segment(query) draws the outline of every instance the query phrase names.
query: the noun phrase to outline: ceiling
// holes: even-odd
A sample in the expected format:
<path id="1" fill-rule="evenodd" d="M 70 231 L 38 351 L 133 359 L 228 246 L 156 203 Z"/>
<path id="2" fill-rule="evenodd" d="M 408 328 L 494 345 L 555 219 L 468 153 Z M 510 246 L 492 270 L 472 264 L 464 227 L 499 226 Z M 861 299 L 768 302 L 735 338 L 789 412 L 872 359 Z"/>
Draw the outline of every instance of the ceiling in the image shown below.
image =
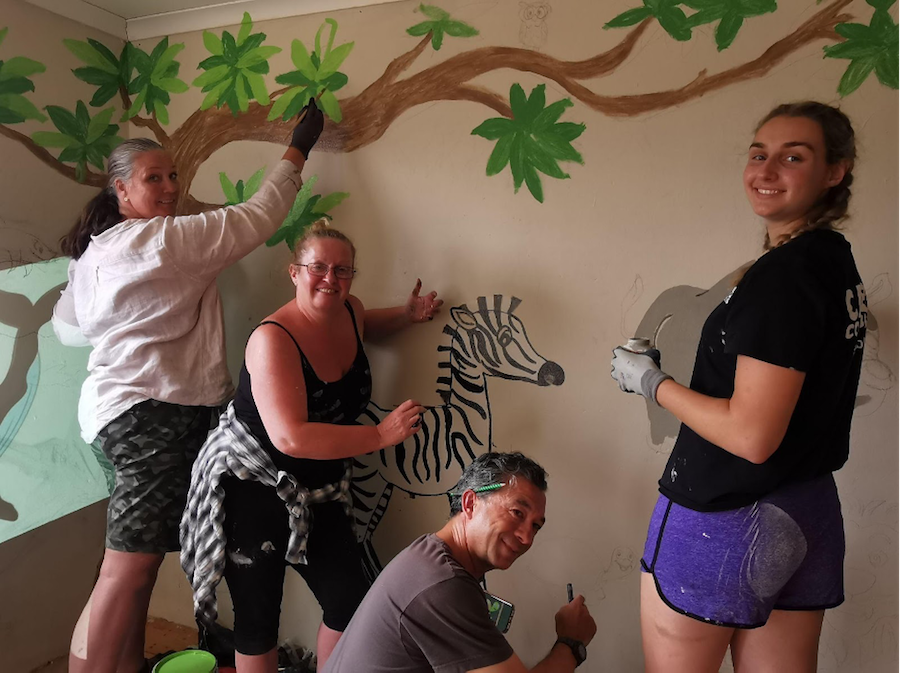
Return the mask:
<path id="1" fill-rule="evenodd" d="M 396 2 L 401 0 L 26 0 L 32 4 L 124 39 L 135 40 L 239 24 L 245 11 L 250 13 L 255 21 L 259 21 L 363 6 Z"/>

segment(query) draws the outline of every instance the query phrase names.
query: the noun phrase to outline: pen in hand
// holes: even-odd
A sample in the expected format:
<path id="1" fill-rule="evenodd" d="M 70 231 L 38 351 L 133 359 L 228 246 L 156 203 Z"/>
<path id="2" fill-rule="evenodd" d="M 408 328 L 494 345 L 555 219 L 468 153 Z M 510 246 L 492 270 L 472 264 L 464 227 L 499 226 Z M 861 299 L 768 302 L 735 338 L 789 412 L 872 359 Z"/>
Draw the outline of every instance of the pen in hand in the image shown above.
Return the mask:
<path id="1" fill-rule="evenodd" d="M 567 594 L 568 602 L 572 602 L 574 598 L 573 589 L 573 587 L 571 583 L 567 583 Z"/>

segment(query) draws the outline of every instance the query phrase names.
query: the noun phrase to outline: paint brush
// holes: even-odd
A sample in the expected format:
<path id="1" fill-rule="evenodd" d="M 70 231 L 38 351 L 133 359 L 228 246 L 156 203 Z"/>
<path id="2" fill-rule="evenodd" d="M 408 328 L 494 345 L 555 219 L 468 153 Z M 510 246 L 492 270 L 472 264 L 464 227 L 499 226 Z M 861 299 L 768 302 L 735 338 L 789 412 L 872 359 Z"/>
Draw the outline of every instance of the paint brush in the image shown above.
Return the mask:
<path id="1" fill-rule="evenodd" d="M 567 594 L 568 602 L 572 602 L 574 598 L 573 590 L 573 586 L 572 583 L 567 583 Z"/>

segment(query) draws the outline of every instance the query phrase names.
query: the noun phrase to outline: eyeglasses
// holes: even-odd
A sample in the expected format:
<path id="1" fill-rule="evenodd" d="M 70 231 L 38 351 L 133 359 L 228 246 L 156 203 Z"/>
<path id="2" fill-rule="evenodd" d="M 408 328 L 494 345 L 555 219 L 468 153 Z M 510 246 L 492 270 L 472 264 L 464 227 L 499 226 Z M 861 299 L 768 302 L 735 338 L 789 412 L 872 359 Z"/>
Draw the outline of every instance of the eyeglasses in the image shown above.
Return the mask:
<path id="1" fill-rule="evenodd" d="M 294 264 L 294 266 L 302 267 L 306 267 L 309 274 L 318 277 L 325 277 L 328 273 L 329 269 L 333 271 L 336 278 L 345 280 L 353 278 L 357 270 L 351 267 L 345 266 L 330 266 L 326 264 L 316 262 L 308 264 Z"/>

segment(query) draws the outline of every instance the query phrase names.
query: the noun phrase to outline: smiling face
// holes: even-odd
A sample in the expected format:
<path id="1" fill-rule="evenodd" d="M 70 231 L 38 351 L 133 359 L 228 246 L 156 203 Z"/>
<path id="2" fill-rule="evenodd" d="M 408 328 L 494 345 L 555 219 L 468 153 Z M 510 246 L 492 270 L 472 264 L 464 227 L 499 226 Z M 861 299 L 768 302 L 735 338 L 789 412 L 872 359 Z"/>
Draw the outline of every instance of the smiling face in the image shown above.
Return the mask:
<path id="1" fill-rule="evenodd" d="M 517 478 L 511 486 L 505 486 L 488 496 L 474 499 L 470 507 L 466 508 L 465 497 L 463 507 L 467 516 L 466 537 L 468 551 L 482 573 L 492 569 L 506 569 L 532 546 L 536 534 L 545 523 L 546 494 L 525 478 Z"/>
<path id="2" fill-rule="evenodd" d="M 341 240 L 321 237 L 311 239 L 300 256 L 298 262 L 290 266 L 290 274 L 296 289 L 296 298 L 299 306 L 322 310 L 329 310 L 336 306 L 341 307 L 349 296 L 352 279 L 344 279 L 336 278 L 334 267 L 353 267 L 353 253 L 349 245 Z M 307 266 L 300 265 L 323 264 L 329 267 L 325 276 L 317 276 L 310 272 Z"/>
<path id="3" fill-rule="evenodd" d="M 128 181 L 116 180 L 115 185 L 121 214 L 127 219 L 133 218 L 148 219 L 159 216 L 175 216 L 178 193 L 177 171 L 170 155 L 165 150 L 152 150 L 137 154 L 133 163 L 131 176 Z"/>
<path id="4" fill-rule="evenodd" d="M 804 117 L 778 116 L 768 121 L 758 130 L 749 151 L 748 161 L 744 171 L 744 187 L 749 201 L 755 213 L 766 220 L 771 237 L 785 235 L 803 224 L 808 213 L 824 193 L 831 187 L 840 183 L 847 169 L 846 162 L 829 165 L 826 160 L 826 151 L 823 132 L 818 122 Z"/>

